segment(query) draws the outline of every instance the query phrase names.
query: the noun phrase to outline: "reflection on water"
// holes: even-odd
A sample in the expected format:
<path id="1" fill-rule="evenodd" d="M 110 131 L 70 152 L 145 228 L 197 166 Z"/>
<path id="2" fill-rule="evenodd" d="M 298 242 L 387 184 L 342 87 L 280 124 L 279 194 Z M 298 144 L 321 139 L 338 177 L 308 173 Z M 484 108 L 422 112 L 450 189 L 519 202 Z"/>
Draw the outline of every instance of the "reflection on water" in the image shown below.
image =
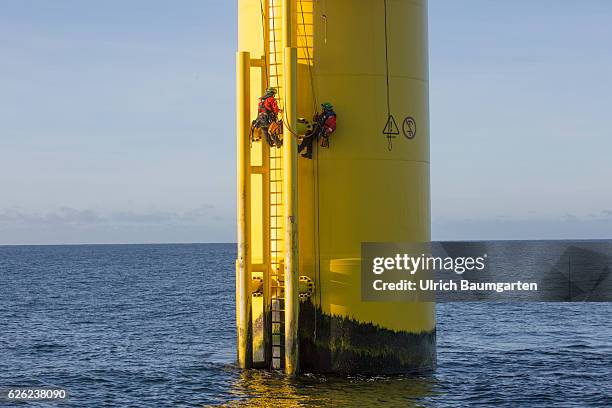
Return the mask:
<path id="1" fill-rule="evenodd" d="M 475 303 L 445 303 L 437 306 L 438 328 L 438 367 L 431 376 L 415 377 L 334 377 L 319 375 L 306 375 L 290 381 L 280 374 L 254 370 L 245 372 L 232 368 L 225 372 L 226 380 L 224 384 L 219 381 L 222 376 L 215 376 L 220 392 L 215 402 L 221 406 L 274 407 L 410 407 L 417 406 L 434 407 L 481 406 L 492 407 L 612 407 L 612 384 L 609 380 L 612 367 L 612 327 L 609 323 L 612 303 Z"/>
<path id="2" fill-rule="evenodd" d="M 356 376 L 346 377 L 335 377 L 309 374 L 292 379 L 288 379 L 280 373 L 275 373 L 258 370 L 250 370 L 241 373 L 231 387 L 230 394 L 237 400 L 229 405 L 240 407 L 294 407 L 298 406 L 319 407 L 341 406 L 346 407 L 394 406 L 411 407 L 421 406 L 417 400 L 434 394 L 435 380 L 431 377 L 360 377 Z"/>

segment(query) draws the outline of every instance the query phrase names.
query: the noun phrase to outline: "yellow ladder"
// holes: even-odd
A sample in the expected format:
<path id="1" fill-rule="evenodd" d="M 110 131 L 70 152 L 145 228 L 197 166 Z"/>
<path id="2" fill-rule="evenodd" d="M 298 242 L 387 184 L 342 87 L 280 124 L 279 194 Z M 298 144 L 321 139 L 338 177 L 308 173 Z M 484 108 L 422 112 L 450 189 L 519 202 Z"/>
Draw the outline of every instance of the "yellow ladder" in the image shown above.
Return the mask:
<path id="1" fill-rule="evenodd" d="M 284 328 L 285 314 L 284 273 L 284 236 L 285 232 L 284 217 L 283 188 L 283 149 L 271 147 L 269 158 L 269 175 L 270 241 L 271 313 L 272 367 L 280 370 L 284 365 Z M 267 7 L 266 25 L 267 31 L 266 57 L 268 62 L 269 72 L 269 86 L 277 88 L 277 101 L 282 108 L 283 82 L 283 60 L 282 33 L 282 0 L 269 0 Z"/>

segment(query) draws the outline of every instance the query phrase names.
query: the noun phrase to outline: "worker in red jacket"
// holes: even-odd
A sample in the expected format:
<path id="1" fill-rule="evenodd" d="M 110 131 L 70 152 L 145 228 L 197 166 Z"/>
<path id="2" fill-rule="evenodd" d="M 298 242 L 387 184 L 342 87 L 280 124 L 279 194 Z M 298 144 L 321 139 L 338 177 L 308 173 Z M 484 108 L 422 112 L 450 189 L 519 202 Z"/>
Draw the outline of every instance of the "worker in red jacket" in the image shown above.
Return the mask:
<path id="1" fill-rule="evenodd" d="M 280 110 L 277 102 L 275 98 L 277 91 L 274 87 L 270 87 L 266 89 L 266 93 L 261 97 L 259 99 L 258 114 L 267 114 L 278 115 Z"/>
<path id="2" fill-rule="evenodd" d="M 328 102 L 322 104 L 323 112 L 316 115 L 313 121 L 314 125 L 312 132 L 306 134 L 298 147 L 298 152 L 300 153 L 306 148 L 306 152 L 301 156 L 312 160 L 313 143 L 318 139 L 320 139 L 320 147 L 329 148 L 329 136 L 336 131 L 336 114 L 332 104 Z"/>
<path id="3" fill-rule="evenodd" d="M 267 141 L 270 146 L 276 146 L 280 147 L 282 145 L 282 141 L 277 134 L 278 130 L 282 130 L 282 127 L 276 131 L 272 132 L 270 128 L 273 123 L 276 128 L 277 126 L 278 116 L 280 109 L 275 97 L 277 92 L 276 88 L 268 87 L 264 95 L 259 98 L 258 111 L 258 115 L 252 124 L 252 128 L 257 128 L 261 129 L 265 136 Z"/>

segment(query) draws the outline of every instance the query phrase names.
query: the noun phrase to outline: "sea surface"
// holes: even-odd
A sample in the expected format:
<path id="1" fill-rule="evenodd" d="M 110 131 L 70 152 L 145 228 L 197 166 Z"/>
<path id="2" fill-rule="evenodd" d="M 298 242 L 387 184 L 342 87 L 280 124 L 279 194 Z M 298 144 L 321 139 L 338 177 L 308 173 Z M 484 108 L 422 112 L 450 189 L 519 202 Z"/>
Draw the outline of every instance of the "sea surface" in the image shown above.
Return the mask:
<path id="1" fill-rule="evenodd" d="M 61 403 L 32 403 L 27 406 L 98 407 L 284 406 L 425 407 L 495 406 L 556 407 L 612 406 L 612 303 L 445 303 L 437 306 L 438 368 L 434 375 L 419 377 L 337 377 L 305 375 L 291 381 L 278 374 L 255 371 L 242 372 L 235 367 L 235 322 L 234 281 L 235 244 L 197 244 L 189 245 L 16 246 L 0 248 L 0 387 L 65 387 L 70 399 Z M 0 406 L 14 406 L 2 400 Z"/>

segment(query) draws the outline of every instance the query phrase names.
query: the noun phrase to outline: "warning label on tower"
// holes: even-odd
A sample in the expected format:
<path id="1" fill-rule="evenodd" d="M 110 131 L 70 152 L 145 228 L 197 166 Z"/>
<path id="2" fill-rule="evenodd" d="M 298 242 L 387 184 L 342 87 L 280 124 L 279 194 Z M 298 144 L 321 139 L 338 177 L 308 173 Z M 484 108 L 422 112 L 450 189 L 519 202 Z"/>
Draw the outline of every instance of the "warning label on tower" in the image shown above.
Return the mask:
<path id="1" fill-rule="evenodd" d="M 416 135 L 416 121 L 411 117 L 406 117 L 403 122 L 403 128 L 402 128 L 404 136 L 408 139 L 413 139 Z"/>
<path id="2" fill-rule="evenodd" d="M 393 115 L 389 115 L 388 119 L 383 130 L 383 134 L 389 136 L 395 136 L 400 134 L 400 132 L 397 123 L 394 118 Z"/>

